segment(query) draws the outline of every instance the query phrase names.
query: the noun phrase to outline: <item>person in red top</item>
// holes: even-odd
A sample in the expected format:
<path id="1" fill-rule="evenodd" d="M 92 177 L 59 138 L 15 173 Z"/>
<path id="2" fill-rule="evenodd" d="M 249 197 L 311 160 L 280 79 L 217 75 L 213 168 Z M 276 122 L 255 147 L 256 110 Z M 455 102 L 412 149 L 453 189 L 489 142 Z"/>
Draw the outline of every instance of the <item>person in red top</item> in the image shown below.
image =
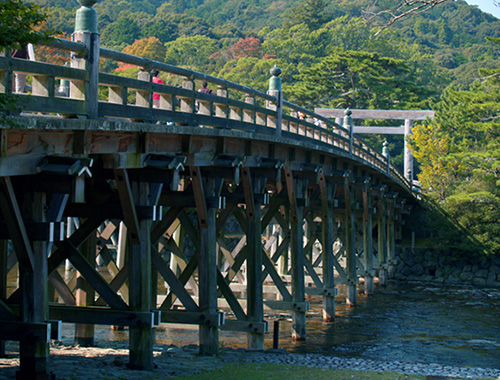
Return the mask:
<path id="1" fill-rule="evenodd" d="M 160 97 L 159 93 L 153 93 L 153 108 L 159 108 L 160 101 Z M 159 71 L 158 70 L 154 70 L 152 74 L 153 75 L 152 82 L 155 83 L 164 84 L 164 82 L 158 77 L 159 73 Z"/>

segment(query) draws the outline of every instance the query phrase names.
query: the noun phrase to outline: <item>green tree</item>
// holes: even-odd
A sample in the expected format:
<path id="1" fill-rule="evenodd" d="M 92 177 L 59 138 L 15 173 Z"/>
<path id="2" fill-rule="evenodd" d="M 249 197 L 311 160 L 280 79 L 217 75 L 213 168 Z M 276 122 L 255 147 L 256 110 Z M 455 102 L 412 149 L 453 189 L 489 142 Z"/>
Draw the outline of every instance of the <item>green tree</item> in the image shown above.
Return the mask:
<path id="1" fill-rule="evenodd" d="M 141 31 L 135 20 L 130 17 L 124 17 L 109 25 L 102 33 L 102 39 L 105 44 L 111 46 L 116 46 L 123 47 L 131 44 L 137 39 L 138 39 Z"/>
<path id="2" fill-rule="evenodd" d="M 493 81 L 475 82 L 470 90 L 457 90 L 449 87 L 434 108 L 436 112 L 436 116 L 432 123 L 424 127 L 414 127 L 414 137 L 412 149 L 420 165 L 421 171 L 419 178 L 426 187 L 429 194 L 437 199 L 452 218 L 457 221 L 493 254 L 500 253 L 500 236 L 498 232 L 500 209 L 500 83 Z"/>
<path id="3" fill-rule="evenodd" d="M 216 41 L 208 37 L 199 35 L 189 37 L 185 36 L 180 37 L 174 41 L 169 42 L 165 44 L 166 49 L 165 60 L 167 63 L 190 68 L 207 72 L 211 72 L 211 64 L 210 57 L 217 49 Z"/>
<path id="4" fill-rule="evenodd" d="M 269 80 L 271 76 L 270 70 L 276 63 L 282 69 L 287 70 L 288 67 L 285 62 L 277 60 L 252 57 L 247 57 L 228 62 L 216 75 L 230 81 L 238 83 L 264 92 L 267 91 Z"/>
<path id="5" fill-rule="evenodd" d="M 299 81 L 289 89 L 289 95 L 294 101 L 307 107 L 328 106 L 336 108 L 369 108 L 390 109 L 395 107 L 406 108 L 423 97 L 431 94 L 427 89 L 413 84 L 412 75 L 407 64 L 402 60 L 382 56 L 377 53 L 362 51 L 345 51 L 337 48 L 333 53 L 309 67 L 303 66 L 298 77 Z"/>
<path id="6" fill-rule="evenodd" d="M 305 2 L 287 12 L 285 16 L 285 29 L 303 23 L 311 30 L 315 30 L 317 29 L 326 23 L 331 19 L 331 15 L 326 10 L 328 3 L 326 0 L 306 0 Z"/>
<path id="7" fill-rule="evenodd" d="M 0 27 L 2 31 L 0 35 L 0 50 L 24 48 L 30 43 L 37 44 L 49 39 L 52 32 L 48 30 L 42 31 L 35 29 L 44 23 L 47 17 L 41 10 L 39 6 L 32 4 L 25 4 L 20 0 L 0 1 Z M 0 93 L 0 122 L 15 126 L 15 122 L 7 116 L 11 114 L 19 112 L 19 99 L 15 98 L 12 94 L 4 93 Z"/>
<path id="8" fill-rule="evenodd" d="M 163 61 L 165 57 L 166 49 L 162 44 L 158 38 L 154 37 L 144 38 L 145 39 L 136 40 L 133 44 L 128 46 L 122 50 L 125 53 L 133 55 L 152 59 L 158 61 Z"/>
<path id="9" fill-rule="evenodd" d="M 25 4 L 20 0 L 0 1 L 0 27 L 2 31 L 0 35 L 0 48 L 14 49 L 25 46 L 29 43 L 36 44 L 44 40 L 48 39 L 52 31 L 36 31 L 35 27 L 41 25 L 47 18 L 46 14 L 42 13 L 40 6 L 32 4 Z"/>

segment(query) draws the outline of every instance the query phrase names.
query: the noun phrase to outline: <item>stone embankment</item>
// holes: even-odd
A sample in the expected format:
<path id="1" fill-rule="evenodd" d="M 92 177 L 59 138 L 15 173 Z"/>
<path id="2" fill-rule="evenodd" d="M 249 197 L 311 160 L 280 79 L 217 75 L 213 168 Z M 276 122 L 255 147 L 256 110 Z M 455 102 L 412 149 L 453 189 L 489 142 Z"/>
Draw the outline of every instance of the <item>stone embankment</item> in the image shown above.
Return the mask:
<path id="1" fill-rule="evenodd" d="M 478 256 L 463 258 L 455 258 L 442 254 L 441 252 L 428 249 L 417 248 L 413 250 L 409 249 L 404 249 L 397 255 L 393 278 L 397 280 L 403 280 L 433 282 L 447 284 L 462 284 L 478 286 L 495 287 L 500 287 L 500 257 L 482 257 Z"/>
<path id="2" fill-rule="evenodd" d="M 301 354 L 297 353 L 288 353 L 282 350 L 268 350 L 263 352 L 249 351 L 242 349 L 225 348 L 219 357 L 198 357 L 198 345 L 192 345 L 181 347 L 170 345 L 156 345 L 154 351 L 156 368 L 152 371 L 137 371 L 128 369 L 126 365 L 128 358 L 127 342 L 106 342 L 106 346 L 113 346 L 113 348 L 80 348 L 71 346 L 55 345 L 51 348 L 51 367 L 58 380 L 93 380 L 116 379 L 129 380 L 168 379 L 183 375 L 187 376 L 219 368 L 225 364 L 233 362 L 242 363 L 263 363 L 308 366 L 329 369 L 346 369 L 362 371 L 393 372 L 404 374 L 412 374 L 438 378 L 457 377 L 472 379 L 500 379 L 500 369 L 495 369 L 443 366 L 437 363 L 428 364 L 380 361 L 356 358 L 344 358 L 314 353 Z M 9 359 L 0 359 L 0 380 L 14 379 L 19 363 L 16 355 Z"/>

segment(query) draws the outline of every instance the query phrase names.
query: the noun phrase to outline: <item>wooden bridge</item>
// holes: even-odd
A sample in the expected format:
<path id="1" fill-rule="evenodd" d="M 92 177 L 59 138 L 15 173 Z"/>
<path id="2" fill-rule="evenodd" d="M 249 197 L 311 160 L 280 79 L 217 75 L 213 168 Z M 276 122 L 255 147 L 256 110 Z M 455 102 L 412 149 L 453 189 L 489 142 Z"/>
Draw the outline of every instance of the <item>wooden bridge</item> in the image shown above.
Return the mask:
<path id="1" fill-rule="evenodd" d="M 264 308 L 289 311 L 293 317 L 293 339 L 306 339 L 307 295 L 323 297 L 323 320 L 332 321 L 335 316 L 335 284 L 346 284 L 348 304 L 355 305 L 359 277 L 364 278 L 364 293 L 372 294 L 375 275 L 384 283 L 391 274 L 397 236 L 401 234 L 402 217 L 417 200 L 410 184 L 389 160 L 353 133 L 350 111 L 346 111 L 343 126 L 283 99 L 278 67 L 273 68 L 267 93 L 189 70 L 101 48 L 93 2 L 82 0 L 72 41 L 54 39 L 49 45 L 72 53 L 70 67 L 10 58 L 9 53 L 0 58 L 0 90 L 16 100 L 21 114 L 1 119 L 0 194 L 1 227 L 0 254 L 0 340 L 20 340 L 20 368 L 17 379 L 53 379 L 49 365 L 49 341 L 56 338 L 62 322 L 76 323 L 75 343 L 92 346 L 94 324 L 129 327 L 131 368 L 152 369 L 154 330 L 159 323 L 198 324 L 200 355 L 217 355 L 219 329 L 232 330 L 248 335 L 248 349 L 263 349 L 268 323 L 264 319 Z M 137 80 L 99 72 L 99 59 L 109 59 L 141 67 Z M 12 94 L 14 72 L 32 75 L 31 94 Z M 169 74 L 174 85 L 152 83 L 153 68 Z M 215 95 L 196 91 L 203 79 L 218 88 Z M 159 108 L 153 107 L 152 92 L 160 94 Z M 264 287 L 276 289 L 273 297 L 264 297 Z M 69 85 L 69 93 L 59 86 Z"/>

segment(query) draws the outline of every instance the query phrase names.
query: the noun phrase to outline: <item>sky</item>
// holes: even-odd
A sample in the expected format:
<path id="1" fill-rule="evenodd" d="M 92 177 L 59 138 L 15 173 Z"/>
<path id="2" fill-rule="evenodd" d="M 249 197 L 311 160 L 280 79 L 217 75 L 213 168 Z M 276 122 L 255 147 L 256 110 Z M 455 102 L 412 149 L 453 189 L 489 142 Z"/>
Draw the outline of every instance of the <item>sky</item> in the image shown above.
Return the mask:
<path id="1" fill-rule="evenodd" d="M 491 14 L 500 19 L 500 7 L 495 5 L 493 0 L 464 0 L 470 5 L 476 5 L 484 12 L 490 13 Z"/>

